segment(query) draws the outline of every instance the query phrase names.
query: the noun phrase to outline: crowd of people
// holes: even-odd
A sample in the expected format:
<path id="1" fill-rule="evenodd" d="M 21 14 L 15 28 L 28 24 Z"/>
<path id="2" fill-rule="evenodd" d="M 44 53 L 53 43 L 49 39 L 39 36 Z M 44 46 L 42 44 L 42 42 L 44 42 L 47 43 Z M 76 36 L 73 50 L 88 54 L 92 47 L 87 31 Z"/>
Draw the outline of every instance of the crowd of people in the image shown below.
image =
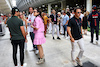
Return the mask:
<path id="1" fill-rule="evenodd" d="M 56 10 L 52 9 L 51 14 L 52 15 L 48 15 L 48 13 L 39 11 L 39 9 L 34 9 L 33 7 L 29 7 L 29 13 L 28 18 L 24 11 L 22 12 L 21 13 L 17 7 L 12 8 L 12 18 L 10 13 L 9 16 L 10 17 L 5 18 L 5 23 L 9 29 L 10 33 L 11 41 L 13 48 L 13 59 L 15 67 L 17 67 L 18 66 L 17 61 L 17 48 L 19 44 L 20 50 L 20 61 L 21 67 L 24 67 L 24 49 L 27 50 L 27 45 L 28 39 L 27 41 L 27 36 L 29 33 L 33 46 L 33 50 L 31 51 L 35 51 L 36 56 L 38 53 L 40 57 L 38 62 L 35 64 L 41 64 L 45 62 L 45 56 L 43 50 L 42 43 L 43 45 L 46 41 L 46 37 L 49 37 L 45 34 L 49 33 L 50 35 L 52 32 L 52 39 L 55 40 L 54 34 L 57 34 L 57 39 L 60 40 L 61 40 L 60 34 L 61 35 L 63 35 L 63 38 L 70 39 L 72 47 L 71 56 L 73 65 L 76 66 L 77 66 L 77 62 L 80 66 L 83 66 L 81 59 L 83 55 L 84 51 L 84 42 L 83 35 L 87 35 L 87 28 L 88 26 L 91 30 L 91 41 L 89 42 L 93 43 L 93 39 L 94 29 L 96 32 L 96 44 L 98 44 L 99 36 L 99 27 L 100 15 L 97 11 L 96 5 L 93 5 L 93 7 L 91 13 L 87 12 L 89 11 L 83 12 L 82 12 L 81 8 L 77 7 L 73 10 L 67 9 L 67 12 L 64 10 L 60 12 L 56 12 Z M 79 45 L 80 51 L 77 57 L 75 57 L 75 52 L 76 42 Z M 56 29 L 56 33 L 55 31 Z"/>

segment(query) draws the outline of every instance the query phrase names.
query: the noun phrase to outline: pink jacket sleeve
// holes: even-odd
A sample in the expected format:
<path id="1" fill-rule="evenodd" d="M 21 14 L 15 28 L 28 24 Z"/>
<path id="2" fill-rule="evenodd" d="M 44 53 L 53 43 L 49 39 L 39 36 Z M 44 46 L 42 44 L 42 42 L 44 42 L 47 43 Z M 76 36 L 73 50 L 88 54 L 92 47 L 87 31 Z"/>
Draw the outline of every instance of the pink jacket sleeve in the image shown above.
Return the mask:
<path id="1" fill-rule="evenodd" d="M 35 31 L 38 32 L 44 31 L 44 25 L 43 20 L 39 17 L 38 16 L 35 20 L 35 24 L 34 22 L 36 28 L 37 28 L 39 29 Z"/>
<path id="2" fill-rule="evenodd" d="M 34 27 L 39 28 L 40 20 L 37 16 L 36 20 L 35 18 L 36 26 Z"/>

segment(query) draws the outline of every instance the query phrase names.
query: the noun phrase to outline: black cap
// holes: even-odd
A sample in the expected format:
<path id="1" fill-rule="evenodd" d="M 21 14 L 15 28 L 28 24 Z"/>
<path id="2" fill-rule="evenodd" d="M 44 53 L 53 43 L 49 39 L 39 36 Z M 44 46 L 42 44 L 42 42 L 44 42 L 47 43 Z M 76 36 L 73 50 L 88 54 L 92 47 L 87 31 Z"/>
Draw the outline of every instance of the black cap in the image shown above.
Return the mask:
<path id="1" fill-rule="evenodd" d="M 13 7 L 15 8 L 12 8 L 12 15 L 16 14 L 15 13 L 15 12 L 19 12 L 19 9 L 17 7 Z"/>
<path id="2" fill-rule="evenodd" d="M 19 9 L 16 7 L 12 8 L 13 11 L 17 11 L 18 13 Z"/>
<path id="3" fill-rule="evenodd" d="M 97 7 L 98 6 L 94 5 L 93 4 L 92 9 L 96 10 L 94 9 L 97 9 Z"/>

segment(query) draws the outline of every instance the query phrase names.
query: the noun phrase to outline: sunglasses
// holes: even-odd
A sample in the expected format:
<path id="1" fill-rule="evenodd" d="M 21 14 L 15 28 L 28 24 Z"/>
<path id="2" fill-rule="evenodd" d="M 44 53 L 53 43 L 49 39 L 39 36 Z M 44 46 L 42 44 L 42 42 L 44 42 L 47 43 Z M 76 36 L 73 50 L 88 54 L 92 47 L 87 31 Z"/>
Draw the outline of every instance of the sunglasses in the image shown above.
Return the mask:
<path id="1" fill-rule="evenodd" d="M 78 14 L 83 12 L 77 12 Z"/>
<path id="2" fill-rule="evenodd" d="M 34 13 L 38 11 L 33 11 Z"/>

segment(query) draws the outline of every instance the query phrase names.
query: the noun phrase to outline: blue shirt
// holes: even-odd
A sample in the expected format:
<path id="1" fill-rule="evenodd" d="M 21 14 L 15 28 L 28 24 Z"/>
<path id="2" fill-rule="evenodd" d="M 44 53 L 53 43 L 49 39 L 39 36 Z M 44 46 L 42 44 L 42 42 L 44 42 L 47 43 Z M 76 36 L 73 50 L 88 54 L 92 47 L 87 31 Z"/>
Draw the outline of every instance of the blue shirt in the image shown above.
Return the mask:
<path id="1" fill-rule="evenodd" d="M 69 19 L 69 16 L 66 14 L 63 19 L 63 24 L 64 26 Z"/>

